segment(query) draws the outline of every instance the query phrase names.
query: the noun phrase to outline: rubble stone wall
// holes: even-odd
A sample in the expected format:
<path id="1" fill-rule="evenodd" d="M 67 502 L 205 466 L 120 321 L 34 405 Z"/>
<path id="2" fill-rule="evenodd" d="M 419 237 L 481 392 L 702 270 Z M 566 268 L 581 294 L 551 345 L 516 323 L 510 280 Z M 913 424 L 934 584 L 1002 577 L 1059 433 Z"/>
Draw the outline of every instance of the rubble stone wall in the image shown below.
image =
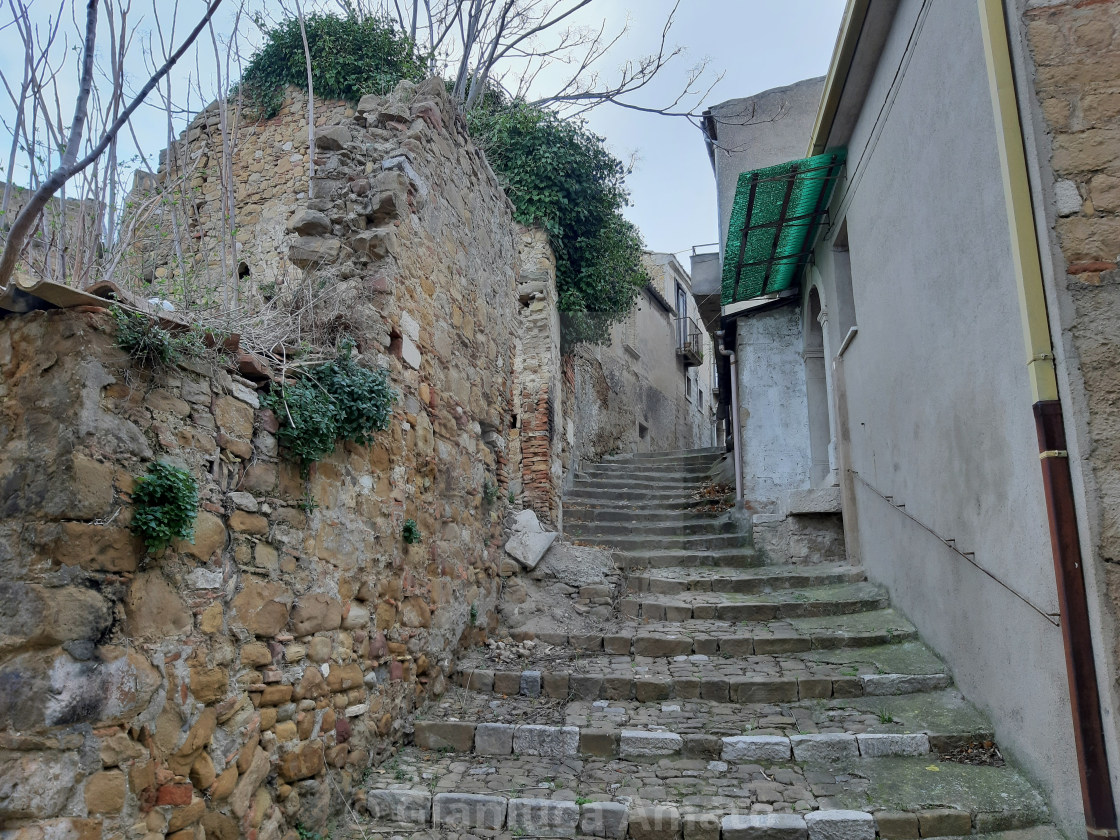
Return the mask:
<path id="1" fill-rule="evenodd" d="M 373 764 L 407 734 L 409 710 L 444 689 L 458 647 L 480 640 L 495 617 L 501 529 L 512 467 L 508 464 L 518 327 L 517 236 L 508 202 L 480 152 L 471 143 L 440 85 L 407 86 L 355 109 L 322 105 L 317 180 L 301 195 L 295 185 L 306 176 L 306 129 L 294 100 L 270 123 L 243 127 L 238 162 L 240 260 L 277 283 L 337 284 L 345 321 L 337 330 L 355 336 L 361 363 L 386 367 L 399 396 L 390 425 L 370 446 L 340 445 L 305 478 L 277 446 L 277 417 L 260 405 L 259 386 L 231 374 L 220 360 L 192 361 L 160 373 L 138 368 L 114 342 L 114 320 L 102 310 L 35 313 L 0 320 L 0 562 L 0 823 L 21 840 L 42 837 L 295 838 L 294 828 L 318 831 Z M 202 504 L 193 538 L 151 558 L 129 530 L 133 481 L 156 459 L 188 469 L 199 484 Z M 208 235 L 204 215 L 181 243 L 205 253 Z M 410 517 L 423 535 L 420 544 L 405 545 L 400 529 Z M 150 267 L 175 250 L 165 245 L 147 250 Z M 205 114 L 183 140 L 202 143 Z M 490 504 L 482 491 L 489 480 L 501 489 Z"/>

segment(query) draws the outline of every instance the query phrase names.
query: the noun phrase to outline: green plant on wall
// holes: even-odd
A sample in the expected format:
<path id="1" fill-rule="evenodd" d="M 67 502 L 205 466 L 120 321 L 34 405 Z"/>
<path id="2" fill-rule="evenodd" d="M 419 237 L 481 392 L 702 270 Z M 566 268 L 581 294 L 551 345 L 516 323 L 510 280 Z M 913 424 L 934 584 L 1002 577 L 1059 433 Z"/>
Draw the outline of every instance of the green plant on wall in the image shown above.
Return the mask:
<path id="1" fill-rule="evenodd" d="M 366 94 L 387 94 L 401 80 L 421 81 L 426 75 L 426 66 L 411 40 L 396 30 L 390 21 L 374 16 L 315 14 L 305 17 L 308 50 L 311 55 L 312 79 L 316 96 L 355 102 Z M 273 27 L 258 23 L 265 34 L 265 45 L 252 57 L 242 76 L 240 90 L 249 104 L 255 106 L 266 119 L 275 116 L 282 104 L 285 86 L 292 85 L 307 89 L 306 57 L 298 18 L 290 17 Z"/>
<path id="2" fill-rule="evenodd" d="M 471 133 L 502 180 L 519 222 L 544 228 L 557 258 L 557 288 L 565 348 L 582 341 L 600 342 L 609 338 L 610 325 L 624 318 L 649 278 L 641 262 L 642 242 L 636 227 L 621 214 L 630 201 L 624 182 L 629 170 L 607 150 L 604 139 L 590 131 L 582 121 L 562 118 L 547 110 L 518 103 L 504 103 L 495 95 L 467 115 Z"/>
<path id="3" fill-rule="evenodd" d="M 116 344 L 138 364 L 149 367 L 157 367 L 175 364 L 185 356 L 197 355 L 203 348 L 201 336 L 193 330 L 178 334 L 173 334 L 162 327 L 156 319 L 141 313 L 129 311 L 114 305 L 110 311 L 117 325 Z"/>
<path id="4" fill-rule="evenodd" d="M 277 435 L 279 442 L 300 464 L 305 476 L 311 464 L 330 454 L 339 439 L 368 446 L 375 432 L 388 429 L 392 408 L 399 395 L 388 383 L 388 373 L 385 369 L 371 370 L 360 365 L 351 357 L 353 342 L 343 341 L 336 359 L 310 368 L 298 375 L 296 380 L 275 388 L 263 397 L 263 403 L 274 411 L 280 423 Z"/>
<path id="5" fill-rule="evenodd" d="M 422 538 L 418 525 L 414 519 L 409 518 L 404 521 L 401 532 L 401 537 L 406 544 L 415 544 L 420 542 Z"/>
<path id="6" fill-rule="evenodd" d="M 130 527 L 133 533 L 141 538 L 150 553 L 161 551 L 177 539 L 193 539 L 193 527 L 198 511 L 198 495 L 197 484 L 189 472 L 163 462 L 156 462 L 149 465 L 147 474 L 136 478 L 132 498 L 134 509 Z"/>
<path id="7" fill-rule="evenodd" d="M 496 502 L 500 495 L 500 487 L 488 478 L 485 478 L 483 486 L 483 500 L 487 506 L 491 506 Z"/>

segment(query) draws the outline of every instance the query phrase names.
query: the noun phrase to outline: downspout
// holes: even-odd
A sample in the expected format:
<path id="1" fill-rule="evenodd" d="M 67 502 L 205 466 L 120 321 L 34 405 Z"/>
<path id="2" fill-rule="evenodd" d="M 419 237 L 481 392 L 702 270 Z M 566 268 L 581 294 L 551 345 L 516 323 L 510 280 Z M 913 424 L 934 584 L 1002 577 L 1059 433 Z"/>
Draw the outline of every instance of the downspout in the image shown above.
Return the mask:
<path id="1" fill-rule="evenodd" d="M 742 462 L 740 454 L 739 406 L 737 378 L 737 362 L 735 353 L 726 349 L 723 342 L 724 330 L 720 330 L 715 333 L 718 340 L 718 351 L 720 355 L 729 358 L 731 386 L 731 411 L 729 419 L 729 425 L 733 440 L 733 454 L 734 460 L 736 489 L 735 500 L 735 510 L 741 510 L 743 506 L 743 485 Z"/>
<path id="2" fill-rule="evenodd" d="M 1089 840 L 1117 837 L 1117 820 L 1107 758 L 1073 488 L 1045 296 L 1022 131 L 1009 44 L 1009 29 L 1002 0 L 978 0 L 990 89 L 992 97 L 1020 307 L 1051 538 L 1081 789 Z"/>

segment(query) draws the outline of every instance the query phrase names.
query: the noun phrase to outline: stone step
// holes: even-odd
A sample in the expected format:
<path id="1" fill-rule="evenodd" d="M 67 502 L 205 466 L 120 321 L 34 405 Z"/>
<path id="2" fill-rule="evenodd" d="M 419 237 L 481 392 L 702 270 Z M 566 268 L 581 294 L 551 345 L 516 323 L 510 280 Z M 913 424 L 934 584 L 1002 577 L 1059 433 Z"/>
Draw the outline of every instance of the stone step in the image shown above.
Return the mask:
<path id="1" fill-rule="evenodd" d="M 572 483 L 572 490 L 591 489 L 629 489 L 654 491 L 679 490 L 690 492 L 707 483 L 707 479 L 701 475 L 686 475 L 658 470 L 638 474 L 621 471 L 614 475 L 593 477 L 577 474 Z"/>
<path id="2" fill-rule="evenodd" d="M 687 497 L 658 500 L 651 500 L 643 496 L 626 499 L 622 499 L 614 494 L 604 494 L 600 497 L 591 498 L 566 495 L 564 501 L 566 517 L 569 510 L 608 511 L 624 513 L 648 514 L 721 513 L 727 511 L 727 505 L 733 502 L 733 496 L 723 496 L 708 498 L 691 498 Z"/>
<path id="3" fill-rule="evenodd" d="M 889 598 L 885 590 L 874 584 L 863 582 L 783 590 L 773 593 L 686 592 L 673 595 L 646 593 L 631 596 L 620 601 L 620 610 L 625 615 L 655 621 L 684 621 L 692 619 L 714 619 L 731 622 L 752 621 L 769 621 L 841 615 L 884 609 L 889 606 Z"/>
<path id="4" fill-rule="evenodd" d="M 674 505 L 699 500 L 693 494 L 696 488 L 679 485 L 650 487 L 637 487 L 619 482 L 618 486 L 605 486 L 601 481 L 590 484 L 582 485 L 576 484 L 565 496 L 565 500 L 581 504 L 592 504 L 608 502 L 618 505 L 632 503 Z"/>
<path id="5" fill-rule="evenodd" d="M 573 521 L 565 512 L 565 533 L 572 536 L 588 538 L 638 535 L 647 536 L 695 536 L 729 534 L 742 534 L 748 538 L 750 529 L 743 523 L 736 522 L 725 516 L 707 516 L 679 521 L 667 521 L 652 519 L 648 521 L 581 522 L 578 517 Z"/>
<path id="6" fill-rule="evenodd" d="M 714 527 L 732 519 L 732 515 L 727 511 L 696 510 L 688 507 L 680 508 L 616 506 L 589 506 L 566 504 L 564 511 L 565 525 L 575 522 L 583 524 L 601 523 L 608 524 L 625 523 L 637 528 L 643 528 L 649 525 L 692 525 Z"/>
<path id="7" fill-rule="evenodd" d="M 608 535 L 593 538 L 575 537 L 579 542 L 597 544 L 632 552 L 641 549 L 653 549 L 669 551 L 702 552 L 711 550 L 750 547 L 750 534 L 737 533 L 680 535 L 648 535 L 640 531 L 636 533 Z"/>
<path id="8" fill-rule="evenodd" d="M 439 755 L 409 747 L 382 766 L 367 783 L 363 805 L 378 825 L 441 831 L 474 829 L 488 837 L 568 837 L 583 836 L 661 840 L 708 837 L 726 840 L 863 840 L 971 835 L 1046 827 L 1049 816 L 1044 802 L 1021 775 L 1011 767 L 984 767 L 931 759 L 929 755 L 902 757 L 852 757 L 850 743 L 831 751 L 819 741 L 815 757 L 806 761 L 765 759 L 747 762 L 665 757 L 653 763 L 615 759 L 544 755 L 507 756 Z M 1056 840 L 1057 835 L 1036 831 L 1021 835 L 1021 840 Z"/>
<path id="9" fill-rule="evenodd" d="M 464 655 L 454 682 L 461 687 L 484 694 L 590 700 L 638 700 L 644 702 L 697 698 L 721 702 L 773 702 L 902 694 L 946 688 L 952 681 L 946 669 L 933 653 L 918 641 L 908 640 L 859 648 L 841 647 L 766 654 L 757 652 L 763 639 L 742 636 L 742 654 L 726 656 L 682 653 L 696 643 L 685 636 L 651 634 L 633 639 L 635 655 L 591 655 L 572 649 L 550 648 L 534 660 L 510 664 L 475 653 Z"/>
<path id="10" fill-rule="evenodd" d="M 756 568 L 764 565 L 765 561 L 753 547 L 720 548 L 704 551 L 680 547 L 645 549 L 622 548 L 612 545 L 614 559 L 626 570 L 680 567 Z M 577 543 L 590 541 L 575 540 Z"/>
<path id="11" fill-rule="evenodd" d="M 865 577 L 862 568 L 843 564 L 822 564 L 814 566 L 765 566 L 754 569 L 731 570 L 708 567 L 671 567 L 629 574 L 626 581 L 627 592 L 672 595 L 688 592 L 735 592 L 749 594 L 795 588 L 861 582 Z"/>
<path id="12" fill-rule="evenodd" d="M 664 463 L 635 461 L 627 462 L 603 462 L 581 466 L 577 471 L 577 475 L 584 475 L 600 477 L 611 477 L 639 473 L 657 476 L 669 474 L 683 474 L 692 476 L 709 474 L 715 461 L 710 459 L 689 461 L 669 462 Z"/>
<path id="13" fill-rule="evenodd" d="M 493 755 L 540 754 L 540 748 L 530 745 L 544 741 L 553 745 L 548 754 L 575 754 L 606 758 L 649 759 L 678 755 L 694 758 L 743 760 L 751 750 L 770 750 L 781 743 L 794 748 L 800 735 L 832 735 L 839 739 L 855 739 L 860 755 L 909 755 L 949 751 L 995 738 L 986 720 L 955 689 L 898 696 L 802 701 L 787 703 L 717 703 L 701 700 L 675 700 L 645 703 L 633 701 L 559 701 L 550 703 L 524 697 L 507 697 L 494 702 L 475 692 L 453 689 L 445 697 L 418 710 L 413 741 L 421 748 Z"/>
<path id="14" fill-rule="evenodd" d="M 712 447 L 699 449 L 636 453 L 631 453 L 605 457 L 600 463 L 608 464 L 634 462 L 665 462 L 703 460 L 714 462 L 727 453 L 723 447 Z"/>

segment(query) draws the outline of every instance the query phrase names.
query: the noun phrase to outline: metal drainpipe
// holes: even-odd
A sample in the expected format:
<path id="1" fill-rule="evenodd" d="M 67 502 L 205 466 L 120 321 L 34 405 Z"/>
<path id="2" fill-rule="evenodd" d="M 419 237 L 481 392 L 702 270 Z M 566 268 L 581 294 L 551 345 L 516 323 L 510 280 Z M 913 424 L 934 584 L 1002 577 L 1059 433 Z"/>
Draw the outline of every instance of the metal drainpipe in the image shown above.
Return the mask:
<path id="1" fill-rule="evenodd" d="M 1074 738 L 1088 838 L 1117 838 L 1117 819 L 1107 756 L 1084 575 L 1080 536 L 1049 322 L 1020 115 L 1010 51 L 1009 30 L 1003 0 L 978 0 L 995 122 L 1031 388 L 1050 532 L 1073 723 Z"/>
<path id="2" fill-rule="evenodd" d="M 736 509 L 741 509 L 743 501 L 743 486 L 742 463 L 740 455 L 740 431 L 738 427 L 739 416 L 737 374 L 737 362 L 735 353 L 726 349 L 723 343 L 724 331 L 720 330 L 715 333 L 718 339 L 718 351 L 721 356 L 729 357 L 731 386 L 731 412 L 729 418 L 729 425 L 733 440 L 733 453 L 735 461 L 735 470 L 736 492 L 735 501 Z"/>

